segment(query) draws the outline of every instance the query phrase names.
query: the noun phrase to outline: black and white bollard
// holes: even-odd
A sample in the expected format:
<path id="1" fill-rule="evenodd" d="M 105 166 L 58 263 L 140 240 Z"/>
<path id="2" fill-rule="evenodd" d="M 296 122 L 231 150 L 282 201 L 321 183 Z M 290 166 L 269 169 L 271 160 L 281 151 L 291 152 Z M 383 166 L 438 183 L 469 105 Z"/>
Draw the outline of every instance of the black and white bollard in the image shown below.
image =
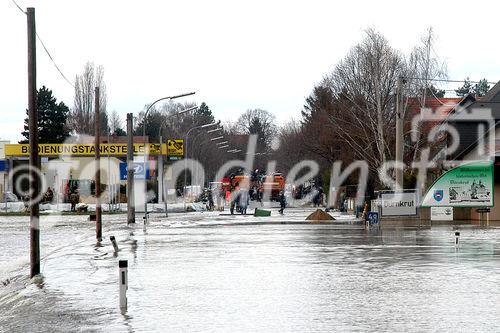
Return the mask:
<path id="1" fill-rule="evenodd" d="M 144 225 L 147 225 L 149 222 L 149 212 L 147 212 L 143 217 Z"/>
<path id="2" fill-rule="evenodd" d="M 119 260 L 119 288 L 120 296 L 119 294 L 120 302 L 120 308 L 125 309 L 127 308 L 127 298 L 126 294 L 128 287 L 128 261 L 126 260 Z"/>
<path id="3" fill-rule="evenodd" d="M 459 247 L 459 243 L 460 233 L 461 232 L 457 231 L 455 233 L 455 247 Z"/>
<path id="4" fill-rule="evenodd" d="M 116 240 L 114 236 L 110 236 L 110 240 L 113 246 L 114 250 L 114 251 L 116 254 L 119 250 Z"/>

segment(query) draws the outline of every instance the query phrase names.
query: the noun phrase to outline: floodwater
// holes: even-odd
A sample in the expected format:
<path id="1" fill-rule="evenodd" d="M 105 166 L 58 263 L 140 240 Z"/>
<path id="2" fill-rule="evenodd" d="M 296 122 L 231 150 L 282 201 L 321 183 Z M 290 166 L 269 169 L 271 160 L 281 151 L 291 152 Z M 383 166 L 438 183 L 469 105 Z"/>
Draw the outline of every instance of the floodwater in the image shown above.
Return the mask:
<path id="1" fill-rule="evenodd" d="M 244 225 L 257 219 L 245 216 L 220 216 L 216 213 L 171 214 L 168 220 L 156 214 L 144 231 L 142 222 L 128 228 L 125 215 L 104 215 L 104 240 L 99 246 L 95 243 L 93 225 L 83 216 L 47 216 L 41 220 L 42 276 L 32 280 L 28 279 L 28 217 L 0 217 L 0 332 L 333 332 L 433 332 L 437 331 L 470 332 L 498 331 L 500 313 L 500 228 L 460 226 L 460 248 L 454 246 L 454 227 L 439 226 L 428 229 L 402 229 L 364 230 L 360 226 L 346 223 L 335 225 L 306 225 L 298 224 Z M 128 259 L 129 286 L 127 311 L 120 311 L 118 297 L 118 259 Z M 284 217 L 273 217 L 274 220 L 300 221 L 309 212 L 289 210 Z M 115 235 L 121 252 L 114 257 L 109 235 Z"/>

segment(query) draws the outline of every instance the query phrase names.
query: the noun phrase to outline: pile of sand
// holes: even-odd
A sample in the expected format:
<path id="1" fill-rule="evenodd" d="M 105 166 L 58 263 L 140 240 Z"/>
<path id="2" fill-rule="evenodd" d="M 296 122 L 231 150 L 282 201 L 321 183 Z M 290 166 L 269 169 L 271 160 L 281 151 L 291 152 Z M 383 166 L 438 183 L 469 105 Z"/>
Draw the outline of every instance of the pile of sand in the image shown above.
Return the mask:
<path id="1" fill-rule="evenodd" d="M 309 215 L 306 219 L 306 220 L 315 221 L 327 221 L 334 220 L 336 219 L 324 211 L 320 209 L 317 209 L 316 211 Z"/>

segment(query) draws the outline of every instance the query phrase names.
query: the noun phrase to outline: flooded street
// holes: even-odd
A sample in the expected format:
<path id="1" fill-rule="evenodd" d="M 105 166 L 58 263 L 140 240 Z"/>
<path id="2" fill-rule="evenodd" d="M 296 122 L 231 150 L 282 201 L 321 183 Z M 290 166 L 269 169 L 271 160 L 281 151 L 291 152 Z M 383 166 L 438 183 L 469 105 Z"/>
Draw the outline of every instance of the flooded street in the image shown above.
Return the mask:
<path id="1" fill-rule="evenodd" d="M 104 238 L 101 246 L 96 246 L 93 225 L 83 216 L 50 216 L 41 218 L 42 278 L 28 280 L 28 217 L 0 217 L 0 332 L 70 332 L 74 331 L 105 332 L 264 332 L 401 331 L 419 332 L 442 331 L 495 331 L 500 313 L 500 229 L 461 226 L 460 248 L 454 247 L 454 230 L 452 226 L 435 226 L 430 229 L 378 229 L 366 231 L 359 225 L 344 223 L 324 225 L 286 224 L 244 225 L 258 220 L 251 216 L 220 216 L 216 213 L 171 214 L 168 220 L 158 214 L 153 216 L 145 231 L 141 222 L 128 228 L 125 215 L 104 215 Z M 129 260 L 128 311 L 121 313 L 118 302 L 118 259 Z M 286 216 L 273 220 L 302 221 L 310 211 L 290 210 Z M 109 235 L 116 237 L 121 252 L 114 257 Z"/>

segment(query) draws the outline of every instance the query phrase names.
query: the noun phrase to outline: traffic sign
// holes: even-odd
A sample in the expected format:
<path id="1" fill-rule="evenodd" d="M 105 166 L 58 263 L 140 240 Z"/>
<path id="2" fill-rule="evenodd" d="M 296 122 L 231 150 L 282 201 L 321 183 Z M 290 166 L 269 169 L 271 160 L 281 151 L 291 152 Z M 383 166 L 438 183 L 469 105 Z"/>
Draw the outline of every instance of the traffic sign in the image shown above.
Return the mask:
<path id="1" fill-rule="evenodd" d="M 184 140 L 182 139 L 171 139 L 167 140 L 167 156 L 173 156 L 182 157 L 184 154 Z"/>
<path id="2" fill-rule="evenodd" d="M 148 163 L 146 163 L 146 172 L 145 172 L 144 168 L 144 164 L 141 162 L 133 162 L 134 168 L 134 179 L 144 179 L 146 174 L 146 178 L 150 180 L 150 170 L 148 167 Z M 126 180 L 127 178 L 127 163 L 123 162 L 121 163 L 120 164 L 120 179 L 122 180 Z"/>
<path id="3" fill-rule="evenodd" d="M 370 225 L 378 224 L 379 222 L 379 216 L 378 212 L 368 212 L 367 217 L 367 219 Z"/>

